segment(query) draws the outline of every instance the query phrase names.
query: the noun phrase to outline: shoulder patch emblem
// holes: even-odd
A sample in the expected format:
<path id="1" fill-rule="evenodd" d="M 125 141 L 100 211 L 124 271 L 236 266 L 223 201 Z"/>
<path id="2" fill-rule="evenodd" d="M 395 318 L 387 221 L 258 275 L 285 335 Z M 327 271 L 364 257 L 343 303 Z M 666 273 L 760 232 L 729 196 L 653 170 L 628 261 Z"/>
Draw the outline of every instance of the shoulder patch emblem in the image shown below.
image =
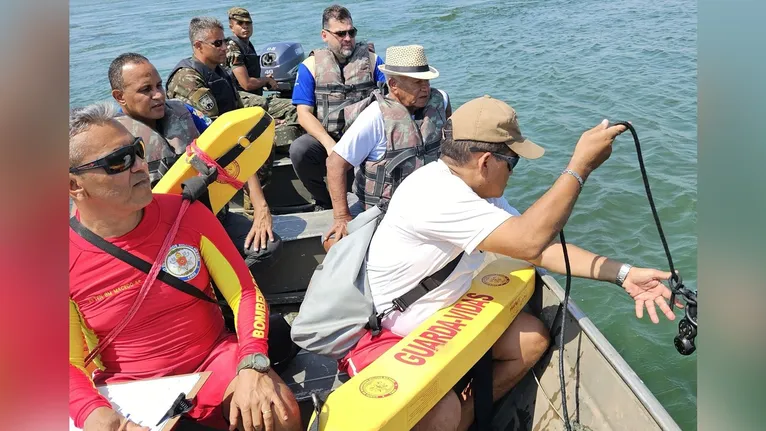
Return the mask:
<path id="1" fill-rule="evenodd" d="M 201 258 L 198 249 L 186 244 L 176 244 L 171 246 L 163 262 L 162 269 L 172 275 L 184 281 L 189 281 L 198 275 L 201 267 Z"/>
<path id="2" fill-rule="evenodd" d="M 201 106 L 204 110 L 209 111 L 213 109 L 215 105 L 213 98 L 209 94 L 205 94 L 200 97 L 199 102 Z"/>

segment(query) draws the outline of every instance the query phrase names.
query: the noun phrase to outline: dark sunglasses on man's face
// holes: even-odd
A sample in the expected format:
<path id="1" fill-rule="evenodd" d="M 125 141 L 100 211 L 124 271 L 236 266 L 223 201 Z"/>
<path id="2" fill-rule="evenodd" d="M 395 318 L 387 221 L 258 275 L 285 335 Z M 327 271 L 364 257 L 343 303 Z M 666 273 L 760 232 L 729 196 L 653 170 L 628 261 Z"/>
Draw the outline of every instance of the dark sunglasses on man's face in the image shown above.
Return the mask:
<path id="1" fill-rule="evenodd" d="M 107 175 L 114 175 L 130 169 L 134 164 L 137 157 L 144 158 L 145 154 L 145 149 L 143 140 L 138 136 L 130 145 L 122 147 L 100 159 L 94 161 L 74 168 L 70 168 L 69 172 L 73 174 L 89 170 L 101 168 L 105 170 Z"/>
<path id="2" fill-rule="evenodd" d="M 497 158 L 504 161 L 508 164 L 509 170 L 512 171 L 518 163 L 521 158 L 517 155 L 510 156 L 495 152 L 489 152 L 491 154 Z M 477 147 L 471 147 L 469 150 L 472 152 L 488 152 L 488 151 L 481 149 Z"/>
<path id="3" fill-rule="evenodd" d="M 201 42 L 206 43 L 213 46 L 217 48 L 219 48 L 225 43 L 224 39 L 219 39 L 212 42 L 204 41 Z"/>
<path id="4" fill-rule="evenodd" d="M 348 30 L 344 30 L 335 32 L 327 29 L 323 29 L 326 31 L 335 35 L 340 38 L 344 38 L 347 34 L 352 38 L 356 38 L 355 37 L 357 34 L 357 30 L 354 26 L 352 29 Z"/>

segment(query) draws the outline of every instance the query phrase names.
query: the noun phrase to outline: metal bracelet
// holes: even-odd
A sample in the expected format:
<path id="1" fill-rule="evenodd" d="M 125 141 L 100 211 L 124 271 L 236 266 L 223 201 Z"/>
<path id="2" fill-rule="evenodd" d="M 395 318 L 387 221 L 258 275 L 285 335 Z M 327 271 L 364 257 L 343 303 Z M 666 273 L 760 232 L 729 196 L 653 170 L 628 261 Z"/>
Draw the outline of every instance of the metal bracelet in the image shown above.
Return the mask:
<path id="1" fill-rule="evenodd" d="M 623 284 L 626 278 L 628 273 L 632 267 L 630 264 L 624 263 L 620 268 L 617 275 L 615 282 L 618 286 L 623 287 Z"/>
<path id="2" fill-rule="evenodd" d="M 580 175 L 574 171 L 570 169 L 566 169 L 561 173 L 564 174 L 569 174 L 573 176 L 578 182 L 580 186 L 580 191 L 583 187 L 584 183 L 584 181 Z"/>

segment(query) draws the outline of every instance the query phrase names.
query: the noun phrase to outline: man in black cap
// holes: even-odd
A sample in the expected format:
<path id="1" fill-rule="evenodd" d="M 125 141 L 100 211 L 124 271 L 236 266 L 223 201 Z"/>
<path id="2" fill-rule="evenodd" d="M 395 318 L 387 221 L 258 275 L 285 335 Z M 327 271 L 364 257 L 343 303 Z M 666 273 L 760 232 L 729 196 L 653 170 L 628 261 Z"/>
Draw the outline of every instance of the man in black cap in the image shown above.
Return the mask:
<path id="1" fill-rule="evenodd" d="M 253 23 L 250 13 L 243 7 L 234 7 L 228 10 L 229 26 L 232 32 L 232 36 L 226 39 L 226 64 L 232 71 L 234 84 L 245 107 L 257 106 L 261 107 L 268 112 L 276 121 L 277 128 L 275 140 L 279 146 L 284 139 L 280 132 L 288 130 L 287 125 L 298 127 L 296 107 L 292 105 L 291 100 L 273 96 L 263 97 L 264 88 L 276 89 L 278 84 L 270 75 L 261 78 L 260 58 L 250 41 L 253 31 Z"/>

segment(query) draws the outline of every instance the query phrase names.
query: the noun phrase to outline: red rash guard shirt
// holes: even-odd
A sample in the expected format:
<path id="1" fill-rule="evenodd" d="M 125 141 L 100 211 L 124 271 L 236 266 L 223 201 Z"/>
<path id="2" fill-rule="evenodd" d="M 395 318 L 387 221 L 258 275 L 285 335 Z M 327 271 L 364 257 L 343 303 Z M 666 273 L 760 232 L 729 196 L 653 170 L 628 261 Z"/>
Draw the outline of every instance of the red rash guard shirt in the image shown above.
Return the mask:
<path id="1" fill-rule="evenodd" d="M 134 317 L 112 343 L 93 360 L 96 368 L 92 381 L 84 367 L 85 341 L 90 351 L 116 326 L 131 307 L 147 275 L 90 244 L 70 228 L 69 243 L 70 332 L 70 415 L 80 428 L 89 414 L 98 407 L 111 407 L 110 403 L 95 389 L 94 383 L 108 383 L 191 373 L 202 363 L 219 340 L 227 334 L 219 305 L 197 299 L 156 279 Z M 246 355 L 259 352 L 267 355 L 268 311 L 265 301 L 244 261 L 216 217 L 201 203 L 195 202 L 188 208 L 169 251 L 163 259 L 163 270 L 200 289 L 211 298 L 215 298 L 211 281 L 215 283 L 234 312 L 239 347 L 238 362 Z M 176 218 L 182 201 L 178 195 L 154 195 L 137 227 L 127 234 L 107 240 L 148 262 L 154 262 L 165 238 Z"/>

